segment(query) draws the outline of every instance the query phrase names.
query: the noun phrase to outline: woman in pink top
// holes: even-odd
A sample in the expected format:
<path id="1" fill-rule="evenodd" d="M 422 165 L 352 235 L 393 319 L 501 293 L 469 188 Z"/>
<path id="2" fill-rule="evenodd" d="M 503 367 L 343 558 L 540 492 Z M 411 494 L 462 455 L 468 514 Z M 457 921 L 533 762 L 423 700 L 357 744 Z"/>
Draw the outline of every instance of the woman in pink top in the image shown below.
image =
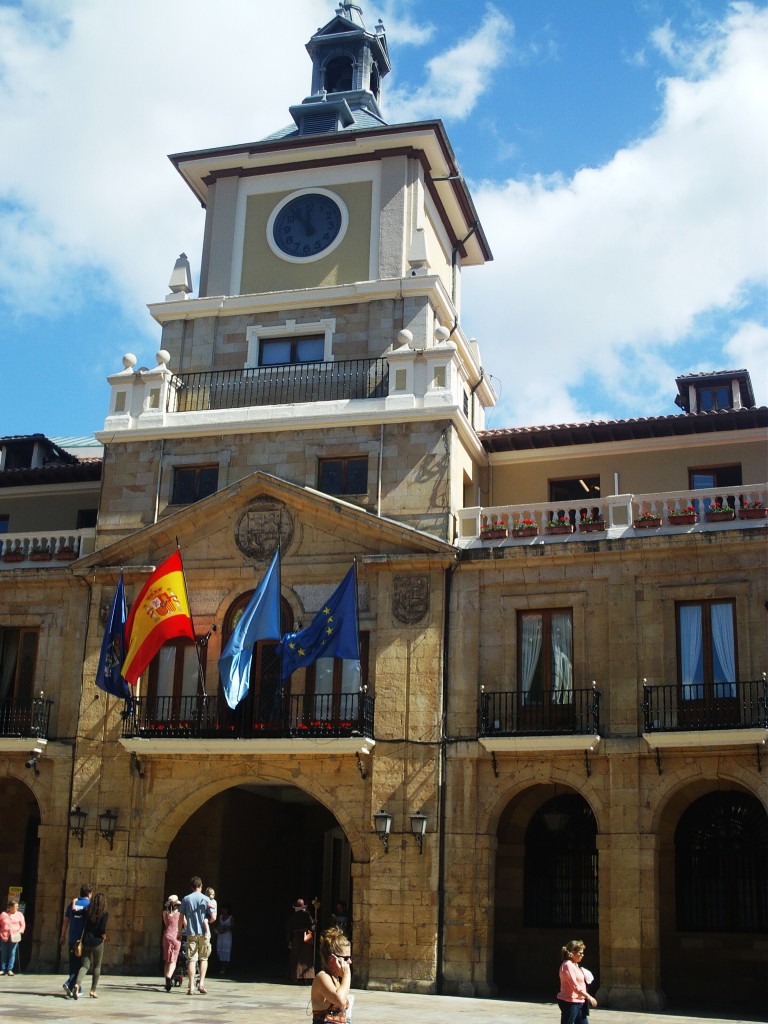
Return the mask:
<path id="1" fill-rule="evenodd" d="M 587 983 L 582 969 L 580 965 L 585 952 L 585 944 L 580 940 L 571 940 L 562 949 L 562 962 L 559 973 L 560 983 L 560 989 L 557 996 L 557 1000 L 561 1013 L 561 1024 L 575 1024 L 580 1019 L 585 1001 L 592 1007 L 597 1007 L 597 1001 L 587 992 Z"/>
<path id="2" fill-rule="evenodd" d="M 179 915 L 180 901 L 178 895 L 174 894 L 168 897 L 163 913 L 163 920 L 162 953 L 164 965 L 164 976 L 166 992 L 170 992 L 173 985 L 173 977 L 179 954 L 181 943 L 178 938 L 179 926 Z"/>
<path id="3" fill-rule="evenodd" d="M 14 969 L 17 952 L 21 937 L 25 930 L 25 918 L 18 908 L 18 902 L 12 899 L 8 903 L 6 912 L 0 913 L 0 975 L 14 976 Z"/>

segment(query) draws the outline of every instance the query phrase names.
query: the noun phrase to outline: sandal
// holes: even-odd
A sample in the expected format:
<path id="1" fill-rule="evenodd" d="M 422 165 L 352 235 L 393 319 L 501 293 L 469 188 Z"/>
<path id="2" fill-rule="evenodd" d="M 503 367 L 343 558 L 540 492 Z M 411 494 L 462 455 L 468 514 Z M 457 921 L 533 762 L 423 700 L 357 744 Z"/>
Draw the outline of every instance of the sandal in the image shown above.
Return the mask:
<path id="1" fill-rule="evenodd" d="M 94 999 L 98 998 L 97 992 L 91 991 L 89 995 L 90 995 L 90 998 L 94 998 Z"/>
<path id="2" fill-rule="evenodd" d="M 198 988 L 198 992 L 201 994 L 207 994 L 207 990 L 204 987 L 200 986 Z"/>

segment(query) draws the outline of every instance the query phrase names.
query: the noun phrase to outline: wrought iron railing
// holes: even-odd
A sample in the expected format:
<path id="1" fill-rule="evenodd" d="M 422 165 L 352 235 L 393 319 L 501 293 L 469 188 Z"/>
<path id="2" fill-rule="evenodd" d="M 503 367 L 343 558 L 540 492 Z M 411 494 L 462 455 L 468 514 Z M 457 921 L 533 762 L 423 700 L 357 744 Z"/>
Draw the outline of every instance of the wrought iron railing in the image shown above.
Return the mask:
<path id="1" fill-rule="evenodd" d="M 600 722 L 600 691 L 594 686 L 587 689 L 578 689 L 534 694 L 521 691 L 489 692 L 481 691 L 479 710 L 479 733 L 480 737 L 495 736 L 505 736 L 579 734 L 598 735 Z"/>
<path id="2" fill-rule="evenodd" d="M 642 707 L 644 732 L 699 731 L 731 729 L 768 728 L 768 685 L 764 679 L 710 684 L 664 685 L 656 686 L 644 685 Z"/>
<path id="3" fill-rule="evenodd" d="M 223 739 L 307 737 L 335 738 L 353 736 L 373 737 L 374 713 L 374 698 L 365 692 L 351 694 L 306 696 L 302 694 L 278 696 L 276 700 L 253 702 L 247 698 L 233 711 L 220 696 L 162 697 L 138 697 L 127 702 L 123 718 L 123 738 L 139 737 L 160 739 L 189 738 L 219 738 Z"/>
<path id="4" fill-rule="evenodd" d="M 388 393 L 388 361 L 384 358 L 363 359 L 277 365 L 253 368 L 175 374 L 168 390 L 168 412 L 187 412 L 217 409 L 256 407 L 339 400 L 384 398 Z"/>
<path id="5" fill-rule="evenodd" d="M 53 701 L 42 698 L 38 698 L 30 701 L 16 701 L 12 700 L 0 701 L 0 737 L 43 738 L 48 738 L 48 730 L 50 711 Z"/>

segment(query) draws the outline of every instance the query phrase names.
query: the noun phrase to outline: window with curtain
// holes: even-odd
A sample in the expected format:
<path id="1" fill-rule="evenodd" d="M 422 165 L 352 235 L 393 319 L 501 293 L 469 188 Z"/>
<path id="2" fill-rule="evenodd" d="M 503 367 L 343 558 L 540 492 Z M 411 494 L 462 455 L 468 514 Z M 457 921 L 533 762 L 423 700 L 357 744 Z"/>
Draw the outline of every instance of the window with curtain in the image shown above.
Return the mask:
<path id="1" fill-rule="evenodd" d="M 733 600 L 709 600 L 698 602 L 681 602 L 677 606 L 678 674 L 682 701 L 705 701 L 708 697 L 719 700 L 736 698 L 737 665 L 735 637 L 735 608 Z"/>
<path id="2" fill-rule="evenodd" d="M 188 698 L 196 698 L 199 692 L 199 667 L 196 646 L 189 638 L 178 638 L 165 644 L 153 659 L 148 670 L 147 695 L 156 718 L 162 720 L 188 716 L 192 711 L 192 701 Z M 200 654 L 204 673 L 206 648 L 202 646 Z"/>
<path id="3" fill-rule="evenodd" d="M 13 701 L 17 703 L 33 700 L 39 631 L 35 628 L 0 627 L 0 702 Z"/>
<path id="4" fill-rule="evenodd" d="M 573 635 L 572 612 L 569 608 L 518 613 L 518 686 L 524 705 L 536 705 L 549 701 L 556 704 L 571 704 L 573 700 Z"/>
<path id="5" fill-rule="evenodd" d="M 337 658 L 322 658 L 306 668 L 305 691 L 308 712 L 318 721 L 355 721 L 359 713 L 359 698 L 361 686 L 367 683 L 369 638 L 368 632 L 361 632 L 359 636 L 360 644 L 360 662 Z"/>

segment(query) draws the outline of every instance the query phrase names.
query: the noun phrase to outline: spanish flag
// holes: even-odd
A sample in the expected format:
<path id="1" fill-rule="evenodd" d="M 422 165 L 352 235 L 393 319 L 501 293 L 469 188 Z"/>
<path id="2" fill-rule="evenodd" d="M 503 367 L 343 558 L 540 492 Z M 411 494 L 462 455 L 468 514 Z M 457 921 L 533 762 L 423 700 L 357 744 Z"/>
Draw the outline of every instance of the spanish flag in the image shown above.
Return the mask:
<path id="1" fill-rule="evenodd" d="M 154 571 L 136 598 L 129 612 L 125 628 L 125 645 L 127 652 L 121 674 L 134 687 L 142 673 L 166 641 L 175 637 L 188 637 L 194 641 L 195 637 L 186 589 L 180 552 L 177 550 Z"/>

